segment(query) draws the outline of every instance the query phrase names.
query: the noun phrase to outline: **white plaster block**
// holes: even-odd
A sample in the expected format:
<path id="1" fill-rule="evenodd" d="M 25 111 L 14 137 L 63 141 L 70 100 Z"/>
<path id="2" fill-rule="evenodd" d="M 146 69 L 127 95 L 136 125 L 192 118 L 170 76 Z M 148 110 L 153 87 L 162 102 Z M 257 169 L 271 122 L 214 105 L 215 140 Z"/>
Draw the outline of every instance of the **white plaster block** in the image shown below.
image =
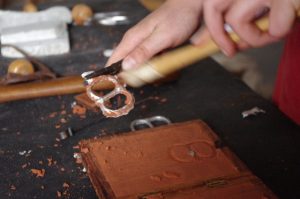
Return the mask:
<path id="1" fill-rule="evenodd" d="M 70 51 L 70 45 L 68 33 L 65 29 L 65 32 L 62 34 L 57 38 L 44 40 L 27 42 L 15 44 L 13 44 L 28 53 L 29 55 L 38 57 L 41 56 L 46 56 L 57 55 L 67 53 Z M 19 58 L 24 57 L 20 53 L 13 48 L 9 47 L 3 47 L 2 46 L 1 51 L 2 56 L 13 58 Z"/>
<path id="2" fill-rule="evenodd" d="M 67 23 L 71 23 L 72 21 L 71 11 L 66 7 L 61 6 L 58 6 L 34 13 L 30 13 L 19 11 L 10 11 L 0 10 L 0 34 L 4 28 L 19 26 L 41 22 L 52 20 L 53 21 L 59 21 Z"/>
<path id="3" fill-rule="evenodd" d="M 65 32 L 67 28 L 65 23 L 63 23 L 59 21 L 44 21 L 46 22 L 42 22 L 31 24 L 13 27 L 10 27 L 2 29 L 1 39 L 1 43 L 4 44 L 16 44 L 20 43 L 45 40 L 58 38 L 61 34 Z"/>

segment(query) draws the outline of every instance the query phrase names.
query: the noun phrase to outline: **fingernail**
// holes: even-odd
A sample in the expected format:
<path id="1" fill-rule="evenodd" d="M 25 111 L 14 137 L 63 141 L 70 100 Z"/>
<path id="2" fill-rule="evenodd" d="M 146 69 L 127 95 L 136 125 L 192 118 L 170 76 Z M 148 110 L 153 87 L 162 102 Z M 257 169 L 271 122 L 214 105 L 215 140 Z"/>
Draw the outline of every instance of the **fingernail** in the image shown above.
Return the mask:
<path id="1" fill-rule="evenodd" d="M 133 59 L 129 57 L 127 59 L 126 57 L 122 63 L 122 66 L 124 70 L 128 70 L 134 68 L 136 64 L 136 61 Z"/>

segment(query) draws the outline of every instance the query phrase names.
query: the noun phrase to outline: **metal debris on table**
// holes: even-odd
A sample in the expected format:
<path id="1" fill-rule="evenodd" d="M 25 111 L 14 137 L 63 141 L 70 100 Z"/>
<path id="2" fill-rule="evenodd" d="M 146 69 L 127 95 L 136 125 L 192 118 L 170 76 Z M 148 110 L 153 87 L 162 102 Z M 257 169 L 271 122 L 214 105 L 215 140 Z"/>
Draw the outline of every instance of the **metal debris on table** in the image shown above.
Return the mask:
<path id="1" fill-rule="evenodd" d="M 130 24 L 131 22 L 124 12 L 120 11 L 115 11 L 113 12 L 108 12 L 96 13 L 93 18 L 96 21 L 100 24 L 105 26 L 109 26 L 122 25 Z"/>
<path id="2" fill-rule="evenodd" d="M 245 118 L 249 117 L 250 116 L 255 116 L 261 113 L 266 113 L 266 111 L 257 107 L 255 107 L 253 108 L 242 112 L 242 117 Z"/>
<path id="3" fill-rule="evenodd" d="M 114 50 L 112 49 L 107 49 L 103 51 L 103 55 L 108 58 L 112 55 Z"/>
<path id="4" fill-rule="evenodd" d="M 81 153 L 74 153 L 73 156 L 75 159 L 81 159 L 82 158 L 80 154 Z"/>
<path id="5" fill-rule="evenodd" d="M 26 156 L 30 154 L 32 151 L 33 150 L 27 150 L 29 151 L 23 150 L 25 151 L 21 151 L 20 150 L 19 155 L 23 156 L 26 155 Z"/>
<path id="6" fill-rule="evenodd" d="M 72 128 L 68 127 L 67 130 L 63 131 L 59 133 L 60 139 L 63 140 L 67 139 L 69 137 L 74 136 L 74 132 L 73 132 Z"/>

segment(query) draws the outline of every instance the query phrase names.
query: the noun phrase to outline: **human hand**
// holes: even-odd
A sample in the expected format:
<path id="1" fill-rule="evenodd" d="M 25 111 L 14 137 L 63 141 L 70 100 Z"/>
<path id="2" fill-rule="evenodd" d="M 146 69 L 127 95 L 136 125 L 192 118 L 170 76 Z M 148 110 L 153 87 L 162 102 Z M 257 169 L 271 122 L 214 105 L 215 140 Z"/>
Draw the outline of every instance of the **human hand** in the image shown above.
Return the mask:
<path id="1" fill-rule="evenodd" d="M 197 28 L 200 22 L 202 14 L 201 12 L 202 8 L 202 0 L 169 0 L 155 11 L 149 15 L 139 23 L 127 31 L 123 38 L 108 61 L 106 65 L 110 65 L 124 58 L 123 65 L 124 70 L 133 68 L 143 63 L 157 53 L 167 48 L 174 47 L 186 41 Z"/>
<path id="2" fill-rule="evenodd" d="M 259 47 L 276 41 L 287 35 L 292 27 L 295 20 L 297 10 L 300 8 L 300 0 L 222 0 L 204 0 L 203 2 L 204 18 L 207 28 L 212 38 L 226 55 L 231 56 L 236 52 L 236 49 L 242 49 L 250 47 Z M 270 10 L 268 14 L 270 23 L 268 32 L 261 32 L 254 23 L 254 20 L 262 14 L 266 9 Z M 224 23 L 229 24 L 242 40 L 236 46 L 224 30 Z M 198 45 L 203 39 L 203 35 L 193 38 L 192 43 Z"/>

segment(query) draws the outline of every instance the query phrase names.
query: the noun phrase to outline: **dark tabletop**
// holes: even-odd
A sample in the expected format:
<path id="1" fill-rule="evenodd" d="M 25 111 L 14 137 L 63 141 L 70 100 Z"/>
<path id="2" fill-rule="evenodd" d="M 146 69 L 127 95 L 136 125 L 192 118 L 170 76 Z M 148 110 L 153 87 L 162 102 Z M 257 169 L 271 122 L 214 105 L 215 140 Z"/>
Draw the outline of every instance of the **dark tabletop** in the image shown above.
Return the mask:
<path id="1" fill-rule="evenodd" d="M 73 155 L 77 150 L 73 148 L 80 140 L 106 134 L 114 134 L 129 131 L 129 125 L 132 120 L 157 115 L 162 115 L 170 118 L 174 123 L 196 119 L 203 119 L 254 173 L 259 177 L 281 198 L 300 198 L 299 180 L 300 176 L 300 128 L 283 115 L 273 104 L 254 93 L 243 83 L 210 59 L 206 59 L 184 70 L 178 80 L 158 86 L 146 86 L 140 89 L 132 89 L 136 98 L 136 107 L 129 115 L 115 119 L 106 119 L 101 114 L 89 111 L 84 119 L 72 114 L 71 104 L 75 101 L 73 95 L 52 97 L 0 104 L 0 198 L 57 198 L 57 191 L 61 192 L 65 198 L 97 198 L 87 175 L 83 172 L 81 164 L 76 164 Z M 78 74 L 92 68 L 96 65 L 102 66 L 107 59 L 103 56 L 103 50 L 112 48 L 120 40 L 123 33 L 132 25 L 148 13 L 137 2 L 130 0 L 84 1 L 91 5 L 95 11 L 112 11 L 119 10 L 124 11 L 132 18 L 132 24 L 119 26 L 107 27 L 96 25 L 85 27 L 78 27 L 70 26 L 70 33 L 72 44 L 72 52 L 66 55 L 49 57 L 39 59 L 60 75 Z M 243 119 L 240 113 L 256 106 L 267 112 L 251 118 Z M 59 132 L 70 126 L 76 130 L 77 134 L 69 139 L 62 141 L 57 140 Z M 75 1 L 54 1 L 39 5 L 44 8 L 60 3 L 71 7 Z M 33 168 L 46 170 L 44 177 L 38 178 L 30 172 Z M 10 60 L 1 58 L 1 74 L 5 73 L 5 66 Z M 68 184 L 70 188 L 63 188 L 64 183 Z M 21 156 L 23 150 L 28 153 Z"/>

